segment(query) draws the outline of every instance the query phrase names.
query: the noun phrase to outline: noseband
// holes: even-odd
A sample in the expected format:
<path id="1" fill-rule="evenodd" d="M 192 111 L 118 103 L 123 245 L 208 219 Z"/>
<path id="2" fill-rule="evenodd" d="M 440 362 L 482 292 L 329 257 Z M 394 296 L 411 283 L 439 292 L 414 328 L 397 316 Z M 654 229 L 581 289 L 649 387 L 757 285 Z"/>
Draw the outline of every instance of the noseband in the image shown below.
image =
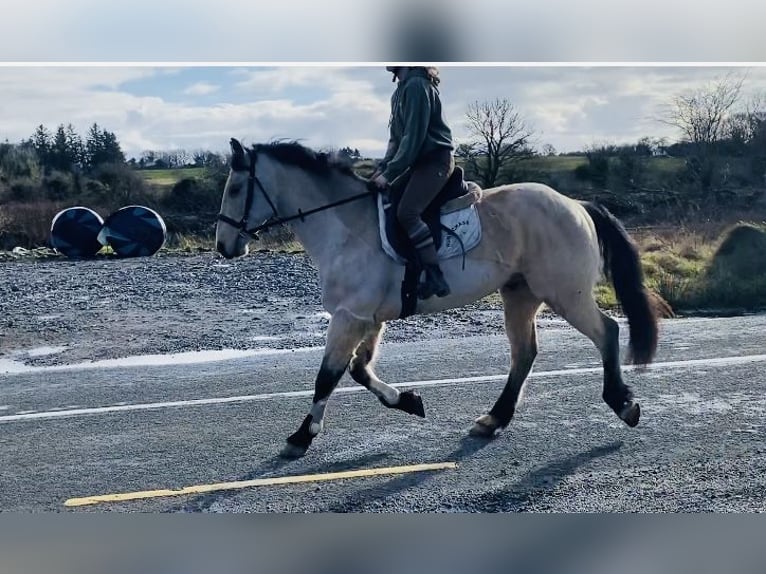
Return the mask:
<path id="1" fill-rule="evenodd" d="M 218 221 L 225 223 L 239 230 L 241 236 L 257 240 L 260 231 L 296 220 L 304 221 L 307 216 L 323 211 L 366 197 L 377 195 L 379 191 L 371 182 L 367 182 L 368 191 L 304 212 L 298 208 L 297 214 L 287 217 L 280 217 L 273 202 L 255 172 L 255 155 L 247 153 L 250 160 L 246 200 L 243 217 L 238 221 L 231 218 L 221 213 L 217 216 Z M 272 215 L 262 224 L 248 228 L 248 217 L 254 201 L 256 186 L 268 203 L 272 211 Z"/>

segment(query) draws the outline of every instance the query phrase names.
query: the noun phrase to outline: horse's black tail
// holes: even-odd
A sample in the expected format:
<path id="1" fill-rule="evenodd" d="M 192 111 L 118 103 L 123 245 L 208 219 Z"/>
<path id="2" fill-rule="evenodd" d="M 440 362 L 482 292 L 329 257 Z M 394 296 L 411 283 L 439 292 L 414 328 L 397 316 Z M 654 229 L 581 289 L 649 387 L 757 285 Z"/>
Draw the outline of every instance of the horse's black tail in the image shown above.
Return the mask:
<path id="1" fill-rule="evenodd" d="M 604 262 L 604 273 L 613 283 L 618 300 L 627 317 L 629 325 L 631 358 L 634 364 L 643 365 L 650 363 L 655 355 L 658 339 L 658 314 L 662 312 L 672 314 L 669 305 L 657 296 L 650 293 L 646 288 L 638 249 L 621 222 L 604 207 L 593 202 L 581 202 L 594 223 Z"/>

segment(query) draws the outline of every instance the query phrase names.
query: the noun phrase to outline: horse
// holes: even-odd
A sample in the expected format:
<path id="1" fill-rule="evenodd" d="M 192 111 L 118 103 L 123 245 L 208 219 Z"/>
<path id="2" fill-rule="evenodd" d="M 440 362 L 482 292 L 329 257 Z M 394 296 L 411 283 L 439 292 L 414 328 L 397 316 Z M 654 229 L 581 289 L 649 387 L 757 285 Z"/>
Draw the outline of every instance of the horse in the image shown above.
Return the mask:
<path id="1" fill-rule="evenodd" d="M 621 222 L 600 204 L 572 199 L 542 183 L 515 183 L 483 190 L 475 205 L 483 229 L 480 243 L 463 256 L 440 261 L 451 291 L 447 297 L 418 300 L 414 314 L 428 314 L 464 306 L 498 291 L 503 302 L 505 327 L 511 350 L 511 365 L 506 384 L 493 406 L 474 421 L 468 435 L 491 438 L 510 424 L 538 351 L 535 317 L 544 304 L 593 342 L 601 355 L 603 366 L 603 400 L 628 427 L 637 426 L 641 409 L 630 386 L 622 380 L 618 323 L 599 309 L 593 290 L 602 277 L 610 278 L 629 325 L 629 360 L 642 369 L 654 359 L 658 342 L 658 321 L 668 305 L 645 286 L 638 248 Z M 316 379 L 311 408 L 295 433 L 289 436 L 280 455 L 289 458 L 302 457 L 323 428 L 328 399 L 347 369 L 353 380 L 373 393 L 384 406 L 425 418 L 422 398 L 413 391 L 400 391 L 379 379 L 373 369 L 385 324 L 402 316 L 401 286 L 406 268 L 383 251 L 375 194 L 348 162 L 331 153 L 318 152 L 291 140 L 258 144 L 246 148 L 232 137 L 230 168 L 216 225 L 216 249 L 226 260 L 248 254 L 248 241 L 271 225 L 288 224 L 319 272 L 323 307 L 330 315 L 323 356 Z"/>

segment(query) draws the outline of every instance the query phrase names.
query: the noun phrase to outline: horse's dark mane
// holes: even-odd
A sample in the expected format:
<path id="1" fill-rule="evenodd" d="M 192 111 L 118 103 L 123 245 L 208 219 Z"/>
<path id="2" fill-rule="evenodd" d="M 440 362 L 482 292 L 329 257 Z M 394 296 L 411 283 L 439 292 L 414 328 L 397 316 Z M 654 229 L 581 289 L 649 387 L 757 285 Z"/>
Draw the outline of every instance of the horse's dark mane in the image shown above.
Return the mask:
<path id="1" fill-rule="evenodd" d="M 328 176 L 334 173 L 339 173 L 357 179 L 361 178 L 354 172 L 352 163 L 348 158 L 325 152 L 318 152 L 304 146 L 296 141 L 276 141 L 271 143 L 257 144 L 252 146 L 253 153 L 258 154 L 262 153 L 285 164 L 293 165 L 320 176 Z"/>

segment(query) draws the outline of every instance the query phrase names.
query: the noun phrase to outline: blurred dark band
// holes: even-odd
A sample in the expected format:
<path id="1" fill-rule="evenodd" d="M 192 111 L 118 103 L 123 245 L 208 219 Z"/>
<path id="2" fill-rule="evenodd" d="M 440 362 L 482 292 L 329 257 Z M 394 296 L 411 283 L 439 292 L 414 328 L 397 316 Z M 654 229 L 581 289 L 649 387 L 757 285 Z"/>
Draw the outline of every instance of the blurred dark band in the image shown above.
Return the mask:
<path id="1" fill-rule="evenodd" d="M 169 0 L 159 3 L 146 0 L 118 3 L 95 0 L 5 0 L 0 25 L 0 61 L 276 62 L 538 62 L 766 62 L 766 47 L 761 29 L 766 18 L 766 3 L 759 0 L 730 0 L 712 11 L 696 0 L 617 2 L 610 0 L 540 0 L 528 3 L 487 0 L 448 2 L 441 0 L 395 0 L 375 3 L 346 0 L 271 2 L 228 0 L 207 3 Z"/>
<path id="2" fill-rule="evenodd" d="M 413 515 L 375 515 L 173 516 L 92 514 L 60 516 L 5 517 L 0 522 L 0 571 L 16 574 L 104 574 L 181 574 L 276 572 L 323 574 L 363 573 L 367 574 L 451 572 L 566 572 L 587 574 L 665 572 L 713 573 L 761 572 L 766 552 L 762 540 L 766 518 L 752 515 Z"/>

